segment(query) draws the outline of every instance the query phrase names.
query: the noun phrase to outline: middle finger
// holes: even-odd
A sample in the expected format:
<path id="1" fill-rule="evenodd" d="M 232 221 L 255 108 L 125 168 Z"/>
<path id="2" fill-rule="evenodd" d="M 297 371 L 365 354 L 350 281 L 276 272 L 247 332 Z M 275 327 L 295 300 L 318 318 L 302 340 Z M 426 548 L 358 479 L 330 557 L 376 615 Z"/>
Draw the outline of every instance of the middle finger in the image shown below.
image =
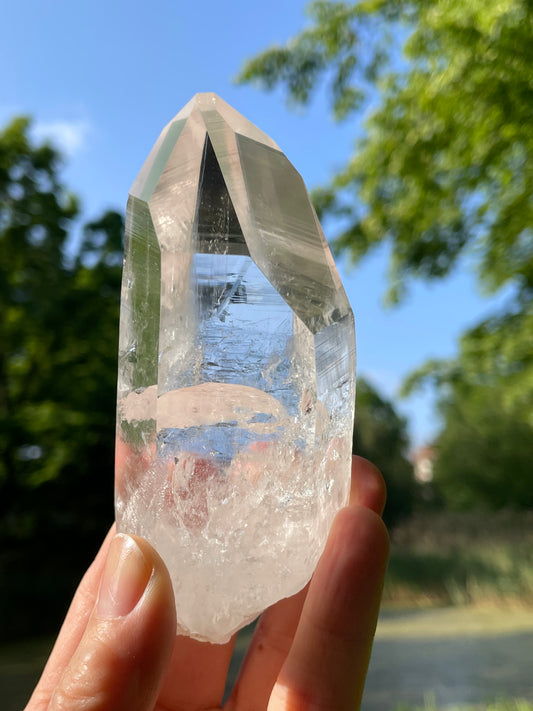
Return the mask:
<path id="1" fill-rule="evenodd" d="M 225 707 L 227 711 L 245 711 L 264 710 L 267 706 L 271 691 L 291 647 L 307 592 L 308 585 L 303 590 L 291 597 L 280 601 L 265 611 L 259 621 L 241 668 L 238 679 Z M 366 459 L 356 456 L 352 458 L 350 505 L 360 505 L 380 513 L 382 512 L 385 500 L 385 489 L 382 475 L 376 467 Z"/>
<path id="2" fill-rule="evenodd" d="M 183 636 L 177 636 L 172 655 L 163 683 L 156 708 L 172 711 L 190 711 L 219 709 L 225 687 L 227 673 L 235 641 L 235 636 L 225 644 L 219 645 L 202 642 Z"/>

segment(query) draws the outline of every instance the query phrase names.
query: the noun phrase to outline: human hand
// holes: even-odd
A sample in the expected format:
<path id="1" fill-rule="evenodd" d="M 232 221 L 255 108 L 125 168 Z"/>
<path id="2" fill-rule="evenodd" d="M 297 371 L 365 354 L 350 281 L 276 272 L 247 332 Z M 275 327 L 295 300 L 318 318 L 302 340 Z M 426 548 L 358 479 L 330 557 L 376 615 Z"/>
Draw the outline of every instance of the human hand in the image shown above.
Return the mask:
<path id="1" fill-rule="evenodd" d="M 235 639 L 223 645 L 212 645 L 175 635 L 174 598 L 168 573 L 160 558 L 146 541 L 140 538 L 114 534 L 113 528 L 79 587 L 42 676 L 25 711 L 206 711 L 219 709 Z M 385 501 L 385 489 L 380 473 L 370 462 L 354 456 L 352 467 L 352 489 L 350 505 L 337 514 L 326 547 L 310 583 L 299 593 L 270 607 L 262 614 L 233 690 L 223 709 L 227 711 L 290 711 L 317 710 L 354 711 L 359 707 L 375 629 L 388 551 L 388 536 L 380 517 Z"/>

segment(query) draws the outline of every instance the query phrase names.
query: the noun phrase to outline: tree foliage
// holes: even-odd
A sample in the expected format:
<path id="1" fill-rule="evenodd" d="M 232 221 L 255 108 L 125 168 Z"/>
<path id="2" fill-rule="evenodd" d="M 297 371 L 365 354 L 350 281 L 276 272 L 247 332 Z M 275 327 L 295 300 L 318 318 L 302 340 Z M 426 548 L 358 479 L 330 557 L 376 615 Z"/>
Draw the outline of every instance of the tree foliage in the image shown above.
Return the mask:
<path id="1" fill-rule="evenodd" d="M 434 481 L 437 492 L 448 507 L 455 509 L 476 508 L 495 509 L 506 507 L 518 509 L 533 508 L 533 369 L 531 365 L 531 335 L 533 331 L 533 320 L 530 314 L 508 314 L 500 318 L 488 319 L 462 337 L 458 358 L 448 361 L 435 361 L 428 363 L 412 375 L 404 387 L 408 393 L 430 379 L 436 384 L 440 392 L 439 409 L 443 427 L 435 442 L 438 454 L 435 464 Z"/>
<path id="2" fill-rule="evenodd" d="M 387 524 L 392 525 L 412 512 L 417 495 L 412 466 L 406 457 L 409 444 L 406 420 L 397 414 L 392 404 L 381 396 L 371 384 L 360 377 L 357 383 L 357 400 L 353 447 L 354 453 L 366 457 L 375 463 L 385 476 L 387 487 L 387 502 L 384 515 Z"/>
<path id="3" fill-rule="evenodd" d="M 522 312 L 508 312 L 492 316 L 465 333 L 461 338 L 458 357 L 448 360 L 432 360 L 411 374 L 404 384 L 403 393 L 408 394 L 428 382 L 432 382 L 448 401 L 452 392 L 469 392 L 476 390 L 490 392 L 497 390 L 501 412 L 533 428 L 533 350 L 532 345 L 533 323 L 533 309 Z"/>
<path id="4" fill-rule="evenodd" d="M 112 517 L 112 471 L 122 218 L 111 212 L 84 228 L 80 250 L 74 254 L 68 247 L 78 213 L 77 201 L 59 181 L 60 156 L 49 144 L 34 145 L 31 141 L 29 119 L 16 119 L 0 132 L 0 546 L 2 610 L 7 611 L 15 601 L 22 605 L 25 597 L 40 591 L 41 604 L 35 616 L 26 615 L 27 624 L 35 633 L 46 612 L 58 613 L 56 599 L 65 600 L 57 592 L 69 585 L 83 562 L 78 553 L 93 549 Z M 0 625 L 6 633 L 9 627 L 8 617 Z"/>
<path id="5" fill-rule="evenodd" d="M 392 248 L 392 284 L 394 297 L 408 276 L 431 278 L 446 275 L 466 248 L 478 258 L 479 275 L 487 289 L 494 290 L 512 282 L 524 298 L 530 299 L 533 282 L 532 198 L 533 190 L 531 109 L 533 98 L 530 69 L 533 61 L 533 17 L 530 0 L 440 0 L 436 4 L 415 0 L 371 0 L 352 3 L 319 0 L 309 5 L 310 25 L 284 46 L 270 49 L 245 64 L 239 80 L 256 82 L 268 88 L 282 83 L 293 101 L 307 103 L 321 80 L 328 82 L 334 114 L 341 119 L 353 114 L 365 96 L 379 104 L 367 120 L 365 133 L 345 166 L 318 195 L 321 209 L 342 213 L 349 223 L 335 244 L 357 259 L 378 242 L 389 241 Z"/>
<path id="6" fill-rule="evenodd" d="M 451 494 L 454 485 L 465 490 L 470 486 L 475 500 L 481 489 L 471 483 L 485 471 L 499 474 L 500 494 L 506 477 L 522 477 L 522 484 L 510 487 L 499 503 L 532 501 L 518 492 L 532 483 L 526 464 L 532 455 L 533 397 L 533 125 L 530 119 L 533 111 L 533 4 L 532 0 L 446 0 L 360 0 L 354 3 L 317 0 L 308 6 L 308 25 L 283 47 L 273 47 L 246 63 L 239 78 L 269 88 L 282 85 L 293 102 L 308 103 L 318 86 L 326 86 L 335 117 L 345 120 L 363 107 L 369 111 L 364 130 L 346 164 L 315 194 L 318 211 L 343 217 L 343 228 L 333 244 L 356 261 L 379 243 L 389 243 L 391 257 L 389 298 L 398 301 L 411 278 L 437 279 L 446 276 L 461 259 L 473 266 L 486 293 L 505 293 L 507 300 L 502 308 L 464 334 L 457 359 L 427 363 L 407 382 L 407 389 L 430 379 L 440 388 L 443 423 L 437 472 Z M 494 487 L 490 504 L 498 505 Z M 516 436 L 511 438 L 512 422 L 516 422 Z"/>
<path id="7" fill-rule="evenodd" d="M 533 307 L 533 131 L 530 119 L 533 103 L 531 68 L 533 61 L 533 3 L 529 0 L 440 0 L 435 4 L 418 0 L 370 0 L 351 3 L 322 0 L 309 4 L 309 25 L 283 47 L 272 48 L 245 64 L 240 81 L 255 81 L 268 88 L 283 84 L 292 100 L 307 103 L 320 82 L 328 83 L 334 112 L 340 119 L 353 115 L 365 95 L 376 106 L 367 119 L 365 131 L 345 166 L 315 196 L 321 212 L 343 214 L 346 227 L 333 243 L 356 260 L 378 243 L 387 242 L 391 245 L 391 299 L 398 300 L 410 277 L 437 278 L 447 275 L 462 255 L 475 264 L 481 284 L 490 293 L 509 286 L 513 293 L 507 308 L 515 330 L 520 328 L 525 341 Z M 494 333 L 499 319 L 493 319 L 485 325 Z"/>
<path id="8" fill-rule="evenodd" d="M 522 419 L 518 419 L 505 407 L 506 391 L 499 387 L 472 388 L 456 385 L 440 403 L 440 409 L 445 425 L 437 440 L 438 456 L 435 463 L 434 485 L 447 506 L 452 509 L 482 509 L 495 510 L 503 508 L 522 509 L 533 509 L 533 469 L 531 462 L 533 427 Z"/>

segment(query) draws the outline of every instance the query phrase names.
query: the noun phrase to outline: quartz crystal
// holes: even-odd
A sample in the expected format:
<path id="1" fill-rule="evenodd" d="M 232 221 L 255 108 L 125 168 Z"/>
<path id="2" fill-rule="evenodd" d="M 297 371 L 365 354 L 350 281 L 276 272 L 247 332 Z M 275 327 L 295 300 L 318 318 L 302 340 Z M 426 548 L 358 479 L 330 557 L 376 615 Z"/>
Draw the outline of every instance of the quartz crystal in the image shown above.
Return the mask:
<path id="1" fill-rule="evenodd" d="M 162 132 L 133 185 L 128 200 L 120 325 L 117 425 L 116 512 L 118 530 L 147 538 L 168 566 L 174 587 L 179 633 L 219 644 L 273 603 L 300 590 L 312 575 L 335 514 L 348 500 L 355 389 L 355 341 L 353 315 L 302 178 L 274 141 L 212 93 L 197 94 Z"/>

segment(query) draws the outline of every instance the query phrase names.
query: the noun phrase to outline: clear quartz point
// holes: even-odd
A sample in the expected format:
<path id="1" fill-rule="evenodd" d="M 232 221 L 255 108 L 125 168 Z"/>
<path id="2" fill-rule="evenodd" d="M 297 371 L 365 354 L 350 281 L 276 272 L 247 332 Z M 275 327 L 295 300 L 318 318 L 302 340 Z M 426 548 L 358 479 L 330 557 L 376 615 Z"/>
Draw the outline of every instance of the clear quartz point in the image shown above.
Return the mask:
<path id="1" fill-rule="evenodd" d="M 144 536 L 156 548 L 170 570 L 175 594 L 179 633 L 219 644 L 273 603 L 300 590 L 309 579 L 323 549 L 332 519 L 348 499 L 355 388 L 355 340 L 353 315 L 302 178 L 273 141 L 213 93 L 197 94 L 162 132 L 133 185 L 128 199 L 120 324 L 117 421 L 116 512 L 118 531 Z"/>

